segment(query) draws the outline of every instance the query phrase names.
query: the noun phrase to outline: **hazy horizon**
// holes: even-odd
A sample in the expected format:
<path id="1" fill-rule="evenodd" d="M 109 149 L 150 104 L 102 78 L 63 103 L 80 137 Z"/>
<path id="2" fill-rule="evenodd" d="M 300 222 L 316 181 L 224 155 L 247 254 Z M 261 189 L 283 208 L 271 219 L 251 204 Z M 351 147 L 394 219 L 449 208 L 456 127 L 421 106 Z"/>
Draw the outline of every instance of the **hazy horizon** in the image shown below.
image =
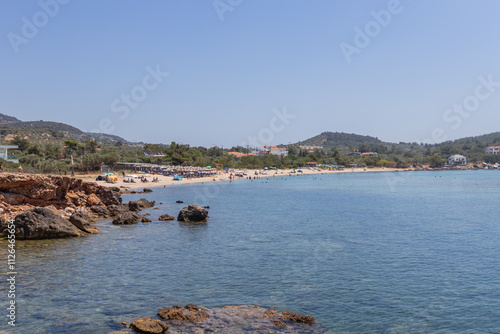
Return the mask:
<path id="1" fill-rule="evenodd" d="M 148 3 L 53 0 L 4 2 L 4 11 L 0 15 L 0 27 L 4 37 L 0 45 L 0 57 L 3 75 L 0 86 L 0 112 L 26 121 L 43 120 L 66 123 L 88 132 L 102 132 L 120 136 L 127 140 L 167 144 L 173 141 L 199 146 L 237 146 L 256 141 L 260 144 L 286 144 L 305 140 L 326 131 L 352 133 L 372 136 L 388 142 L 439 142 L 500 131 L 500 115 L 497 111 L 500 100 L 499 46 L 500 24 L 496 17 L 500 4 L 491 0 L 478 3 L 443 1 L 377 1 L 358 3 L 334 3 L 324 0 L 313 4 L 298 1 L 276 2 L 229 0 L 199 3 L 153 1 Z"/>

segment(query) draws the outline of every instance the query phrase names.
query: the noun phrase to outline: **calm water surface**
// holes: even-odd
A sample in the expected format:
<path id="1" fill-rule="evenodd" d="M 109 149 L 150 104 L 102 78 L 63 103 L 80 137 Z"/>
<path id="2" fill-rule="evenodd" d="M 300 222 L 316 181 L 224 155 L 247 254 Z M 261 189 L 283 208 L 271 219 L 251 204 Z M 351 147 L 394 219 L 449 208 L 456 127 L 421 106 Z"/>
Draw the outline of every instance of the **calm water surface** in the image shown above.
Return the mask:
<path id="1" fill-rule="evenodd" d="M 104 333 L 122 329 L 120 322 L 155 315 L 162 306 L 193 303 L 211 307 L 233 304 L 251 304 L 313 315 L 333 333 L 500 333 L 500 171 L 457 171 L 447 172 L 363 173 L 270 178 L 266 180 L 157 188 L 153 194 L 125 195 L 124 201 L 145 197 L 157 201 L 159 210 L 147 209 L 153 219 L 166 212 L 175 216 L 184 204 L 175 204 L 176 199 L 211 206 L 209 224 L 188 224 L 175 221 L 115 227 L 108 220 L 97 223 L 103 233 L 76 239 L 17 242 L 18 282 L 18 323 L 15 333 Z M 5 311 L 7 283 L 0 286 Z M 0 329 L 10 330 L 4 315 Z M 6 243 L 1 241 L 1 255 L 5 259 Z"/>

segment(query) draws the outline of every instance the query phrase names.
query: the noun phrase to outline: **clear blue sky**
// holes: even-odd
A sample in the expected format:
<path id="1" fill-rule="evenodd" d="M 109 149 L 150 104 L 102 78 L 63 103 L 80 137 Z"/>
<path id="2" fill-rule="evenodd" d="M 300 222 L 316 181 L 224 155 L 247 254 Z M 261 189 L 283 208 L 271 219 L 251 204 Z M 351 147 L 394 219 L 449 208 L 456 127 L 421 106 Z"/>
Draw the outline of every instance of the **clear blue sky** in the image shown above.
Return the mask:
<path id="1" fill-rule="evenodd" d="M 146 1 L 58 0 L 27 1 L 0 0 L 0 74 L 0 112 L 25 120 L 49 120 L 67 123 L 87 131 L 103 128 L 130 140 L 158 143 L 178 142 L 202 146 L 222 145 L 226 147 L 245 143 L 252 135 L 263 145 L 296 142 L 326 131 L 337 131 L 376 136 L 385 141 L 437 141 L 500 131 L 500 83 L 500 33 L 500 2 L 492 0 L 476 1 L 375 1 L 219 0 L 217 11 L 212 1 Z M 295 117 L 284 124 L 272 111 L 285 109 Z M 170 74 L 156 81 L 147 74 L 157 68 Z M 464 102 L 470 111 L 446 110 Z M 371 34 L 356 39 L 356 27 Z M 494 83 L 485 86 L 479 79 L 491 77 Z M 345 45 L 358 50 L 346 57 Z M 122 98 L 133 93 L 135 97 L 126 104 Z M 379 13 L 379 24 L 374 17 L 372 11 Z"/>

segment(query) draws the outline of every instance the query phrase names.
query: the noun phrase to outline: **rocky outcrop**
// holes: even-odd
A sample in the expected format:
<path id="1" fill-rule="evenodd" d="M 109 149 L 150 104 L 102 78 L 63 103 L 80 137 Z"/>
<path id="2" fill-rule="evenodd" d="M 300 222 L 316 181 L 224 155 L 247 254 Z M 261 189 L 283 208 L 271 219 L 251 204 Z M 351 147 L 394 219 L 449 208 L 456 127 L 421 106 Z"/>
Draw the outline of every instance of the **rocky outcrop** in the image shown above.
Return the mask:
<path id="1" fill-rule="evenodd" d="M 121 204 L 122 200 L 118 188 L 109 188 L 101 186 L 94 182 L 87 182 L 73 177 L 32 174 L 0 173 L 0 207 L 8 217 L 12 217 L 21 212 L 37 207 L 41 207 L 54 206 L 56 209 L 63 210 L 69 207 L 75 209 L 81 207 L 101 206 L 116 205 Z"/>
<path id="2" fill-rule="evenodd" d="M 127 212 L 120 215 L 113 220 L 112 223 L 116 225 L 129 225 L 138 223 L 138 222 L 140 218 L 136 213 L 131 212 Z"/>
<path id="3" fill-rule="evenodd" d="M 159 334 L 167 333 L 168 327 L 168 325 L 164 322 L 157 319 L 145 318 L 140 318 L 131 323 L 130 326 L 132 328 L 140 333 L 144 333 Z"/>
<path id="4" fill-rule="evenodd" d="M 86 234 L 86 233 L 67 220 L 58 215 L 48 208 L 34 208 L 16 216 L 14 221 L 15 225 L 15 233 L 16 239 L 39 239 L 60 238 L 81 236 Z M 2 224 L 0 227 L 0 235 L 5 236 L 6 232 L 6 224 Z"/>
<path id="5" fill-rule="evenodd" d="M 287 333 L 326 333 L 327 329 L 320 324 L 316 323 L 314 317 L 307 315 L 303 315 L 287 312 L 280 313 L 278 310 L 264 308 L 252 305 L 228 306 L 210 309 L 205 307 L 191 304 L 184 306 L 173 306 L 162 309 L 157 315 L 161 320 L 146 318 L 136 319 L 155 326 L 156 330 L 160 330 L 160 327 L 167 325 L 171 333 L 205 333 L 209 332 L 226 333 L 278 333 L 282 332 Z M 141 332 L 133 325 L 135 322 L 129 326 Z M 158 321 L 162 322 L 163 324 L 156 323 Z"/>
<path id="6" fill-rule="evenodd" d="M 175 217 L 171 216 L 167 214 L 163 214 L 165 215 L 162 215 L 157 219 L 161 221 L 166 221 L 175 220 Z"/>
<path id="7" fill-rule="evenodd" d="M 149 201 L 143 198 L 140 199 L 135 201 L 131 201 L 128 203 L 128 207 L 130 211 L 140 211 L 144 209 L 152 207 L 155 205 L 155 201 Z"/>
<path id="8" fill-rule="evenodd" d="M 188 207 L 184 207 L 179 213 L 178 217 L 177 218 L 178 221 L 193 222 L 207 222 L 205 221 L 209 218 L 208 215 L 208 211 L 205 209 L 197 205 L 189 205 Z"/>
<path id="9" fill-rule="evenodd" d="M 99 233 L 100 229 L 91 224 L 92 223 L 92 219 L 91 218 L 87 212 L 83 210 L 77 210 L 70 216 L 69 221 L 78 228 L 83 231 L 87 233 Z"/>
<path id="10" fill-rule="evenodd" d="M 149 193 L 153 192 L 153 190 L 149 188 L 144 188 L 143 191 L 143 193 Z"/>

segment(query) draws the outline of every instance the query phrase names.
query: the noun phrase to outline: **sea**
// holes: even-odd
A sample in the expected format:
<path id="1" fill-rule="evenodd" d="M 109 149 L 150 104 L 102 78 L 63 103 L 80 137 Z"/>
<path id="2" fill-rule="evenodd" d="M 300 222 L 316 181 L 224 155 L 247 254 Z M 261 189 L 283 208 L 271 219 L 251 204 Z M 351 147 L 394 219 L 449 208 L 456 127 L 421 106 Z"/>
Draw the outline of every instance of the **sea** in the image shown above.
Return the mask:
<path id="1" fill-rule="evenodd" d="M 103 233 L 79 238 L 16 242 L 16 327 L 8 325 L 8 284 L 4 278 L 0 286 L 0 332 L 6 333 L 106 333 L 124 329 L 120 322 L 130 322 L 137 318 L 154 316 L 161 308 L 173 305 L 195 304 L 210 307 L 250 304 L 314 316 L 331 333 L 500 333 L 500 171 L 438 171 L 324 174 L 291 176 L 271 173 L 257 180 L 243 180 L 153 188 L 153 193 L 123 195 L 125 202 L 143 197 L 157 202 L 155 207 L 145 210 L 154 222 L 114 227 L 109 219 L 96 223 Z M 209 206 L 209 221 L 203 224 L 153 220 L 166 213 L 175 216 L 187 204 Z M 2 240 L 0 249 L 4 263 L 0 267 L 3 273 L 7 272 L 7 242 Z"/>

